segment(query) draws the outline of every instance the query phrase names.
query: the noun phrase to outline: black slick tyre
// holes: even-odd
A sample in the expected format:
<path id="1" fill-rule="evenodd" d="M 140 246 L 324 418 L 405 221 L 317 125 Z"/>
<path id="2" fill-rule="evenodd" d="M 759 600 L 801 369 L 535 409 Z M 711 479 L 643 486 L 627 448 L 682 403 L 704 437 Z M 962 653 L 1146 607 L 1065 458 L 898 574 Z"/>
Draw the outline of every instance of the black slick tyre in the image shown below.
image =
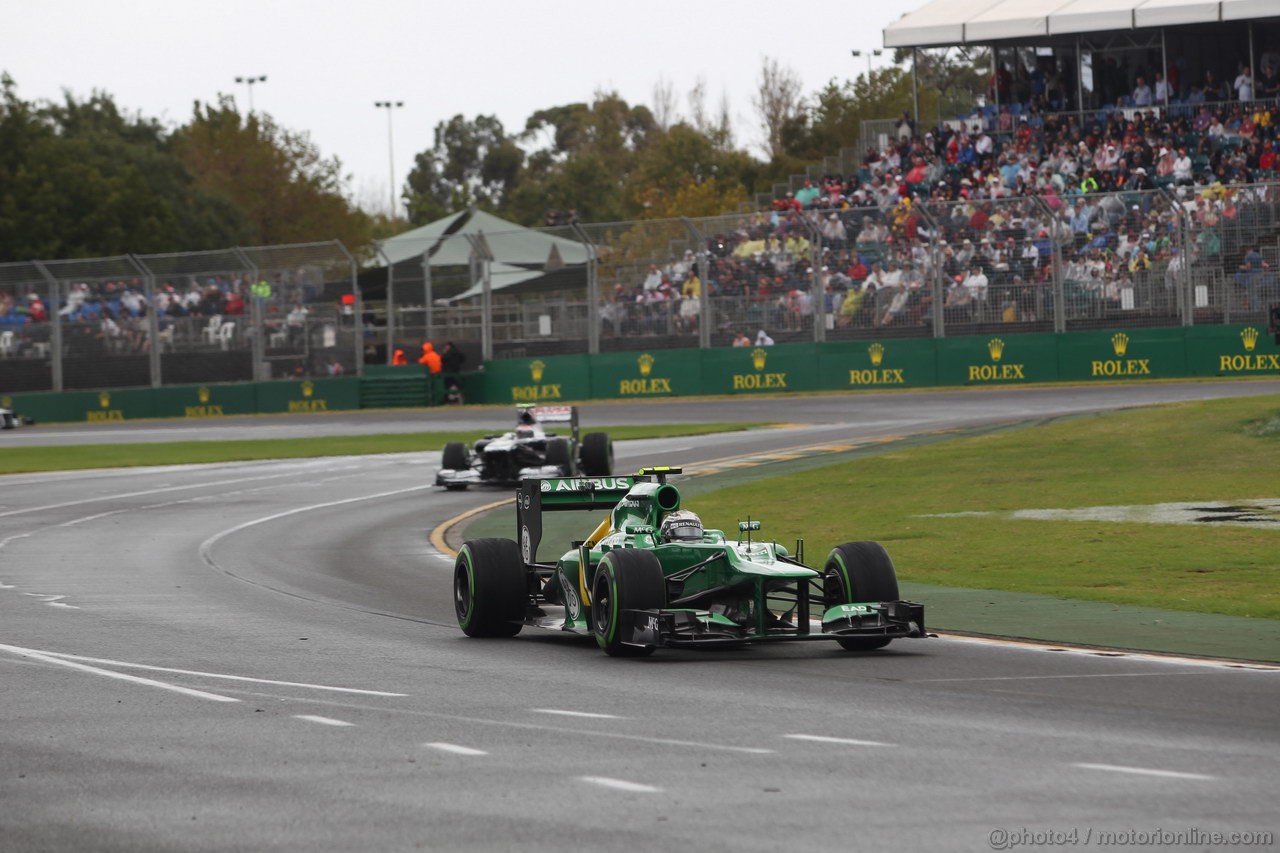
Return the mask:
<path id="1" fill-rule="evenodd" d="M 583 439 L 580 454 L 582 473 L 589 476 L 612 476 L 614 464 L 614 457 L 612 444 L 607 433 L 587 433 Z"/>
<path id="2" fill-rule="evenodd" d="M 469 470 L 472 466 L 472 457 L 465 443 L 447 443 L 442 450 L 442 461 L 441 465 L 442 469 L 461 470 Z M 445 484 L 446 489 L 450 491 L 461 491 L 466 490 L 468 484 L 463 482 Z"/>
<path id="3" fill-rule="evenodd" d="M 563 469 L 566 475 L 570 476 L 575 473 L 570 442 L 567 438 L 557 437 L 546 440 L 545 464 L 549 466 L 557 466 Z"/>
<path id="4" fill-rule="evenodd" d="M 840 604 L 891 601 L 900 599 L 895 569 L 888 553 L 878 542 L 864 541 L 841 544 L 833 549 L 825 562 L 823 571 L 824 603 L 828 608 Z M 891 642 L 891 638 L 869 637 L 838 638 L 838 643 L 847 650 L 866 651 L 883 648 Z"/>
<path id="5" fill-rule="evenodd" d="M 519 547 L 513 540 L 495 538 L 467 541 L 460 550 L 455 561 L 454 578 L 454 595 L 455 611 L 460 628 L 470 637 L 512 637 L 520 632 L 528 599 L 527 578 Z"/>
<path id="6" fill-rule="evenodd" d="M 639 657 L 651 655 L 656 647 L 623 644 L 620 628 L 620 616 L 623 610 L 657 610 L 666 605 L 665 580 L 660 563 L 655 555 L 648 551 L 636 549 L 616 549 L 606 553 L 598 566 L 592 586 L 591 611 L 592 629 L 599 645 L 608 655 L 616 657 Z"/>

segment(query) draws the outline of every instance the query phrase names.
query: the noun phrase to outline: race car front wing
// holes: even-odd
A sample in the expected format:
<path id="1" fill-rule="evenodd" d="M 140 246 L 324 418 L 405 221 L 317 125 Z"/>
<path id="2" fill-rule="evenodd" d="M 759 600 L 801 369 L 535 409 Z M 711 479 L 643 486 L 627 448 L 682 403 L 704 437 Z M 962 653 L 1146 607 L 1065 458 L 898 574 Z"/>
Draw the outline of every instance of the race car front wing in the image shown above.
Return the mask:
<path id="1" fill-rule="evenodd" d="M 827 610 L 821 622 L 792 624 L 776 619 L 763 634 L 733 622 L 712 611 L 676 609 L 660 610 L 623 610 L 619 615 L 619 625 L 624 644 L 646 647 L 659 646 L 671 647 L 740 644 L 744 642 L 830 640 L 853 637 L 894 639 L 926 637 L 923 604 L 900 600 L 877 603 L 838 605 Z"/>

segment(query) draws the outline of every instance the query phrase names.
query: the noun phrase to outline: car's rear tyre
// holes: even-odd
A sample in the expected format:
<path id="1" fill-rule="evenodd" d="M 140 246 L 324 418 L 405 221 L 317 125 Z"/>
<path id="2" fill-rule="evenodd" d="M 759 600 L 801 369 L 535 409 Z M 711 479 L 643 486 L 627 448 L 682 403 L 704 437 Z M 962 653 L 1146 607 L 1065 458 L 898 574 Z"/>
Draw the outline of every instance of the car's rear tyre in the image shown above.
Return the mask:
<path id="1" fill-rule="evenodd" d="M 823 572 L 824 602 L 827 607 L 848 603 L 894 601 L 900 598 L 896 574 L 892 561 L 886 550 L 878 542 L 864 541 L 841 544 L 833 549 L 825 562 Z M 847 650 L 866 651 L 883 648 L 891 642 L 891 638 L 871 637 L 838 638 L 838 643 Z"/>
<path id="2" fill-rule="evenodd" d="M 652 654 L 656 647 L 627 645 L 623 643 L 620 628 L 620 616 L 623 610 L 652 610 L 664 608 L 666 601 L 665 579 L 658 558 L 650 551 L 629 548 L 612 550 L 605 554 L 597 569 L 592 587 L 591 612 L 592 629 L 599 645 L 608 655 L 618 657 L 640 657 Z"/>
<path id="3" fill-rule="evenodd" d="M 589 476 L 607 476 L 612 475 L 614 466 L 614 456 L 612 444 L 607 433 L 589 433 L 583 437 L 580 455 L 582 472 Z"/>
<path id="4" fill-rule="evenodd" d="M 574 475 L 574 468 L 570 440 L 560 437 L 548 439 L 546 446 L 545 459 L 545 464 L 549 466 L 557 466 L 563 469 L 566 475 Z"/>
<path id="5" fill-rule="evenodd" d="M 459 625 L 465 634 L 472 637 L 512 637 L 520 632 L 528 598 L 527 578 L 519 547 L 513 540 L 491 538 L 468 541 L 462 546 L 455 561 L 454 580 L 455 611 Z"/>

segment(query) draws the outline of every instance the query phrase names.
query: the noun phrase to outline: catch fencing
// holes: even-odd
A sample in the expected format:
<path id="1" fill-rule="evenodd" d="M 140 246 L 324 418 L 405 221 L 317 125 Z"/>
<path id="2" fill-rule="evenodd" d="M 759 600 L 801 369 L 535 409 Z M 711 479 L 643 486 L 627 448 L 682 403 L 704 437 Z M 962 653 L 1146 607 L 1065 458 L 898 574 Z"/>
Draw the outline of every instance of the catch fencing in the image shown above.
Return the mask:
<path id="1" fill-rule="evenodd" d="M 445 274 L 432 265 L 434 305 L 424 312 L 422 298 L 406 306 L 388 298 L 388 335 L 412 348 L 421 340 L 449 340 L 481 349 L 484 360 L 561 354 L 724 346 L 734 344 L 1051 332 L 1266 322 L 1267 306 L 1280 300 L 1280 184 L 1169 186 L 1159 190 L 1058 196 L 1053 193 L 953 201 L 930 198 L 924 186 L 908 199 L 895 194 L 863 207 L 825 208 L 535 229 L 550 245 L 578 245 L 582 262 L 491 270 L 485 297 L 485 269 L 504 266 L 475 255 L 473 266 Z M 425 265 L 416 257 L 410 292 L 418 294 Z M 517 237 L 514 232 L 484 235 L 489 246 Z"/>
<path id="2" fill-rule="evenodd" d="M 189 384 L 359 374 L 363 366 L 364 347 L 355 259 L 337 241 L 322 243 L 0 265 L 0 389 L 7 393 Z"/>
<path id="3" fill-rule="evenodd" d="M 423 342 L 451 342 L 469 358 L 468 368 L 494 359 L 790 343 L 1266 323 L 1269 305 L 1280 302 L 1280 183 L 1178 186 L 1143 192 L 1033 195 L 953 201 L 930 197 L 928 187 L 909 187 L 911 195 L 873 195 L 866 206 L 762 211 L 716 216 L 523 229 L 494 219 L 490 229 L 386 241 L 358 260 L 338 242 L 0 265 L 0 393 L 360 375 L 365 363 L 389 363 L 398 349 L 413 363 Z M 385 298 L 362 305 L 361 289 L 385 285 Z"/>

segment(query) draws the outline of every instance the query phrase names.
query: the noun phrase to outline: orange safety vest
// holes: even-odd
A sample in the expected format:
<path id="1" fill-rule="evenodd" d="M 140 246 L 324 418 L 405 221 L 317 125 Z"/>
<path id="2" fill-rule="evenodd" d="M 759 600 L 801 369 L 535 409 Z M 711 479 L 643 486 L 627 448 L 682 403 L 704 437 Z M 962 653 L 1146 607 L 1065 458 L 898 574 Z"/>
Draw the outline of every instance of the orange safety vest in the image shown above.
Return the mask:
<path id="1" fill-rule="evenodd" d="M 392 362 L 393 365 L 407 365 L 408 363 L 403 350 L 398 349 L 394 351 Z"/>

